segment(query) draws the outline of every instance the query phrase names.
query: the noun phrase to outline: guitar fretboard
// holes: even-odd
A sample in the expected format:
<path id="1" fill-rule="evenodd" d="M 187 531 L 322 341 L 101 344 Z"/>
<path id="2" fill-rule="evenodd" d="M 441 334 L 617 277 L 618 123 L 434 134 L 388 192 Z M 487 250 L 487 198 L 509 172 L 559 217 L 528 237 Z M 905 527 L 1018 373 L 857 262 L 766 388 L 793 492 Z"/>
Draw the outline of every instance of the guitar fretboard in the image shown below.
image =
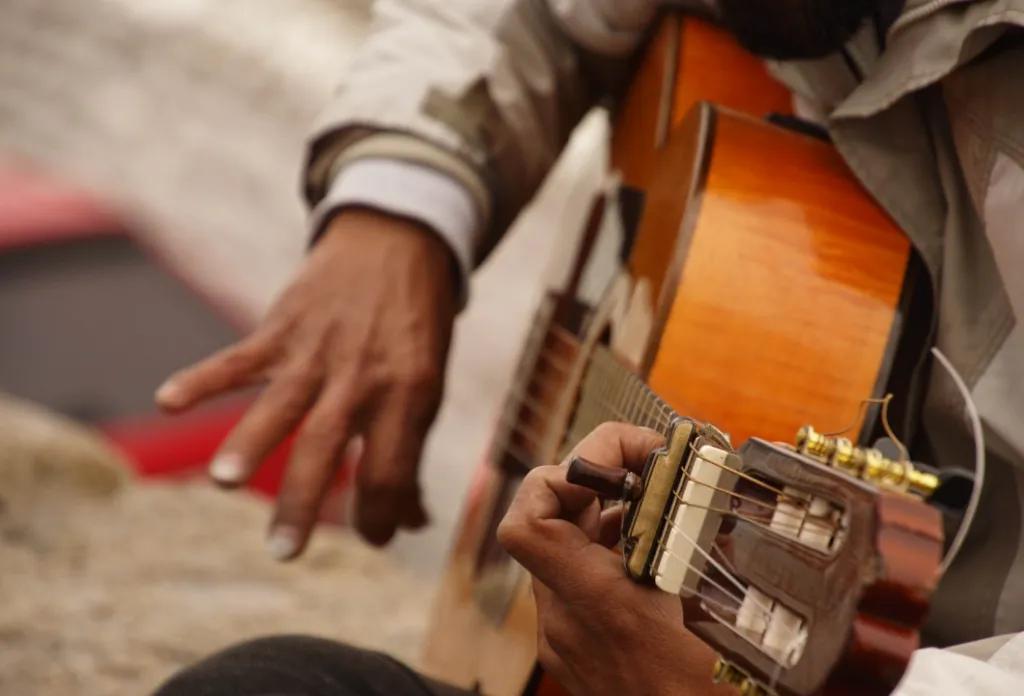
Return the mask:
<path id="1" fill-rule="evenodd" d="M 593 351 L 581 386 L 576 413 L 560 454 L 564 455 L 591 431 L 604 422 L 626 422 L 653 429 L 667 436 L 669 426 L 677 414 L 636 375 L 632 372 L 605 346 L 598 346 Z"/>

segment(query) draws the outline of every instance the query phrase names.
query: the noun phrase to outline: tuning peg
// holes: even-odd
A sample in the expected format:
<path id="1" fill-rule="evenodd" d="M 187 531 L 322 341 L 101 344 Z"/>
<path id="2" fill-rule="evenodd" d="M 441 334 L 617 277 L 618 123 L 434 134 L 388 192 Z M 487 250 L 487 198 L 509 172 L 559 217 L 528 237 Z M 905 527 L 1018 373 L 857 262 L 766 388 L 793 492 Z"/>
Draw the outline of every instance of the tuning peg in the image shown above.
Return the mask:
<path id="1" fill-rule="evenodd" d="M 768 692 L 758 683 L 750 678 L 741 670 L 720 657 L 715 663 L 713 669 L 712 676 L 714 683 L 724 683 L 737 687 L 740 696 L 769 696 Z"/>
<path id="2" fill-rule="evenodd" d="M 749 679 L 745 679 L 739 686 L 739 692 L 740 696 L 769 696 L 769 692 L 762 687 L 757 683 Z"/>
<path id="3" fill-rule="evenodd" d="M 712 674 L 712 678 L 715 683 L 722 683 L 729 684 L 740 687 L 748 681 L 745 674 L 720 657 L 714 664 Z"/>

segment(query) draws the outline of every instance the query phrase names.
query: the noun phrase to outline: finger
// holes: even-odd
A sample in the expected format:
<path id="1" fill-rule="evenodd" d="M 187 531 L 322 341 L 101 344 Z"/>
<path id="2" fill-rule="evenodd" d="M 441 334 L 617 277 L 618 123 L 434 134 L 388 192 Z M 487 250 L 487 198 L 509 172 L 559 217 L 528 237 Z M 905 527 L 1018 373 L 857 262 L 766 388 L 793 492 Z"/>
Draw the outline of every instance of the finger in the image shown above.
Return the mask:
<path id="1" fill-rule="evenodd" d="M 574 522 L 581 519 L 589 509 L 597 506 L 597 496 L 592 490 L 566 482 L 567 465 L 556 467 L 541 467 L 531 472 L 524 480 L 498 530 L 499 541 L 514 558 L 556 591 L 565 581 L 564 574 L 572 571 L 576 556 L 600 537 L 599 528 L 584 529 Z M 663 438 L 655 432 L 629 425 L 612 423 L 601 426 L 581 441 L 571 456 L 581 456 L 605 466 L 640 468 L 652 450 L 663 444 Z"/>
<path id="2" fill-rule="evenodd" d="M 279 444 L 297 427 L 315 398 L 320 385 L 319 380 L 303 369 L 292 369 L 277 376 L 259 396 L 225 440 L 210 466 L 210 474 L 217 483 L 229 487 L 239 486 L 245 483 L 273 450 Z"/>
<path id="3" fill-rule="evenodd" d="M 383 401 L 372 416 L 366 430 L 363 457 L 356 474 L 355 524 L 357 529 L 369 543 L 381 546 L 389 542 L 399 528 L 420 529 L 429 522 L 422 503 L 417 473 L 426 433 L 423 423 L 430 421 L 422 416 L 425 407 L 415 401 L 408 401 L 400 397 Z"/>
<path id="4" fill-rule="evenodd" d="M 538 520 L 551 519 L 562 519 L 573 520 L 593 504 L 597 497 L 593 491 L 587 488 L 568 483 L 566 476 L 568 462 L 574 457 L 581 457 L 607 467 L 641 469 L 652 451 L 664 444 L 664 438 L 656 432 L 621 423 L 607 423 L 600 426 L 582 440 L 560 467 L 542 467 L 535 469 L 527 476 L 509 510 L 509 516 Z"/>
<path id="5" fill-rule="evenodd" d="M 340 467 L 345 461 L 346 448 L 351 438 L 356 393 L 351 382 L 339 380 L 324 390 L 306 419 L 296 439 L 291 458 L 283 479 L 268 539 L 268 547 L 272 555 L 280 561 L 289 560 L 301 555 L 307 544 L 324 502 Z"/>
<path id="6" fill-rule="evenodd" d="M 171 376 L 156 390 L 155 399 L 161 408 L 170 412 L 182 411 L 216 395 L 252 384 L 261 378 L 264 369 L 270 361 L 272 353 L 268 342 L 261 338 L 253 337 L 222 350 L 192 366 Z"/>
<path id="7" fill-rule="evenodd" d="M 508 553 L 540 581 L 557 591 L 564 581 L 563 576 L 574 566 L 579 567 L 579 554 L 593 543 L 592 536 L 575 522 L 562 518 L 567 511 L 573 511 L 573 516 L 578 518 L 588 506 L 598 507 L 596 494 L 591 490 L 570 484 L 565 479 L 566 466 L 544 466 L 530 472 L 523 481 L 497 531 L 498 540 Z"/>
<path id="8" fill-rule="evenodd" d="M 625 423 L 609 422 L 602 424 L 580 441 L 573 449 L 565 461 L 570 461 L 575 457 L 580 457 L 606 467 L 625 468 L 640 474 L 652 451 L 664 446 L 664 437 L 656 431 Z"/>

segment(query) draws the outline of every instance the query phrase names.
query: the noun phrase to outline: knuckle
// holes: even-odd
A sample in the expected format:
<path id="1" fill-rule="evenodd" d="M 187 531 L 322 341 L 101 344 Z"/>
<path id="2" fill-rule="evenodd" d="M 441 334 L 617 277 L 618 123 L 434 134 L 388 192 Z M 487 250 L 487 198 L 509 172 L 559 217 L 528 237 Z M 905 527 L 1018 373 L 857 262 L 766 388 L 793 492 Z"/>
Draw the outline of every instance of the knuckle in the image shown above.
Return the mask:
<path id="1" fill-rule="evenodd" d="M 341 442 L 341 435 L 339 429 L 327 427 L 323 424 L 308 424 L 304 429 L 297 444 L 306 456 L 321 458 L 326 462 L 330 462 L 332 458 L 328 456 L 335 450 L 340 448 Z"/>
<path id="2" fill-rule="evenodd" d="M 231 373 L 241 373 L 250 371 L 266 354 L 265 350 L 262 346 L 246 342 L 236 346 L 225 354 L 220 362 L 220 367 L 224 370 Z"/>
<path id="3" fill-rule="evenodd" d="M 611 421 L 604 422 L 597 426 L 592 432 L 589 437 L 596 440 L 602 440 L 613 439 L 620 435 L 624 428 L 630 427 L 628 425 L 618 422 Z"/>
<path id="4" fill-rule="evenodd" d="M 573 641 L 565 634 L 564 623 L 560 621 L 550 621 L 545 628 L 545 641 L 555 657 L 568 654 L 572 647 Z"/>
<path id="5" fill-rule="evenodd" d="M 517 495 L 525 499 L 536 496 L 549 487 L 551 482 L 564 479 L 566 474 L 562 467 L 550 466 L 539 466 L 534 468 L 523 478 Z"/>
<path id="6" fill-rule="evenodd" d="M 394 467 L 372 467 L 367 470 L 361 483 L 362 489 L 367 492 L 379 495 L 391 495 L 401 493 L 415 488 L 416 482 L 414 473 L 401 470 Z"/>
<path id="7" fill-rule="evenodd" d="M 441 385 L 440 371 L 430 360 L 418 358 L 406 362 L 400 369 L 396 370 L 394 381 L 396 385 L 408 391 L 423 393 L 437 390 Z"/>
<path id="8" fill-rule="evenodd" d="M 290 389 L 283 393 L 280 402 L 280 406 L 282 411 L 289 414 L 300 412 L 305 410 L 309 401 L 308 392 L 304 389 L 298 388 Z"/>
<path id="9" fill-rule="evenodd" d="M 520 537 L 520 534 L 517 523 L 512 517 L 506 516 L 499 524 L 496 533 L 496 537 L 499 544 L 509 552 L 511 553 L 517 550 Z"/>
<path id="10" fill-rule="evenodd" d="M 530 521 L 521 519 L 521 515 L 510 513 L 505 516 L 499 524 L 496 533 L 497 542 L 514 558 L 520 559 L 528 555 L 532 533 Z"/>
<path id="11" fill-rule="evenodd" d="M 321 378 L 321 371 L 313 360 L 292 360 L 281 372 L 278 377 L 283 382 L 291 386 L 290 394 L 302 394 L 301 398 L 305 398 L 305 392 L 313 388 Z"/>

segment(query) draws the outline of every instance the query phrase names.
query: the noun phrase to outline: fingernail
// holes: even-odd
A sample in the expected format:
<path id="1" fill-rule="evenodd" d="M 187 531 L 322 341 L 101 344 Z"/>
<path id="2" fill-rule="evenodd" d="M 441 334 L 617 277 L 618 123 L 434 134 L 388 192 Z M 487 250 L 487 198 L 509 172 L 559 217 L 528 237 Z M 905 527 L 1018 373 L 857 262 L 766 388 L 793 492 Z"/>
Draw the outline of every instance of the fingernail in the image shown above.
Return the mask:
<path id="1" fill-rule="evenodd" d="M 279 561 L 284 561 L 289 559 L 296 553 L 298 542 L 298 535 L 295 529 L 283 526 L 273 529 L 267 540 L 267 547 L 270 554 L 273 558 Z"/>
<path id="2" fill-rule="evenodd" d="M 245 468 L 241 458 L 233 454 L 225 454 L 216 457 L 209 467 L 209 472 L 212 478 L 223 483 L 236 483 L 243 479 L 245 472 Z"/>
<path id="3" fill-rule="evenodd" d="M 343 455 L 343 462 L 348 463 L 357 463 L 363 454 L 364 442 L 362 436 L 355 436 L 347 442 Z"/>
<path id="4" fill-rule="evenodd" d="M 174 404 L 179 402 L 182 398 L 182 394 L 178 384 L 172 380 L 168 380 L 159 387 L 156 392 L 156 400 L 163 404 Z"/>

